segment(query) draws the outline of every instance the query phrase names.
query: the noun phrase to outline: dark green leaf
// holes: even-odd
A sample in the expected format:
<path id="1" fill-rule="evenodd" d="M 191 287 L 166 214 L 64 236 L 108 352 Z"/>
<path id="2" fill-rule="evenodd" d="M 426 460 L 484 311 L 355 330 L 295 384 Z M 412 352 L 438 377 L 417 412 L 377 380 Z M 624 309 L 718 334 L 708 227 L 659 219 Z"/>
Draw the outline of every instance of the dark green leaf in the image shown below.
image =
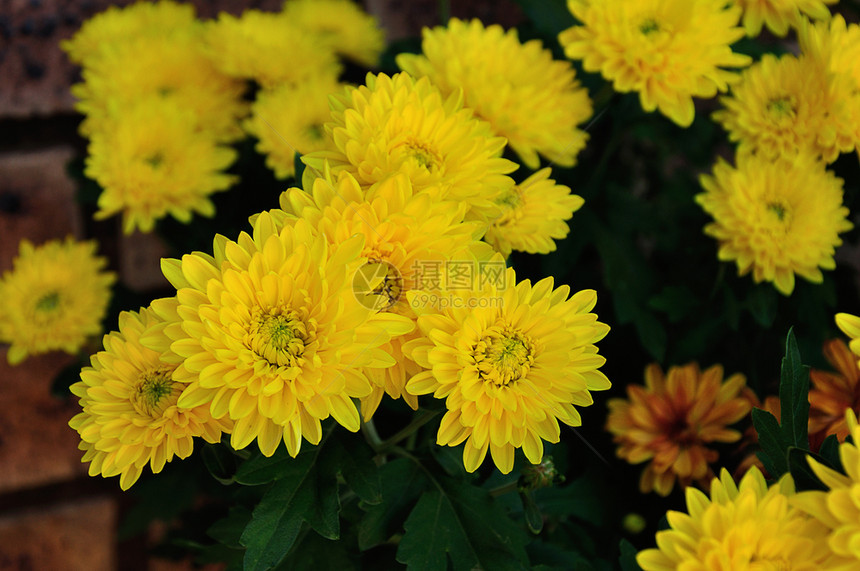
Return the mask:
<path id="1" fill-rule="evenodd" d="M 335 471 L 339 471 L 348 485 L 362 501 L 368 504 L 374 504 L 382 501 L 382 496 L 379 471 L 373 460 L 374 452 L 363 438 L 351 433 L 340 431 L 340 437 L 331 443 L 333 453 L 330 457 L 335 464 Z"/>
<path id="2" fill-rule="evenodd" d="M 306 166 L 301 159 L 302 155 L 298 152 L 295 152 L 294 159 L 295 179 L 300 187 L 301 185 L 302 177 Z"/>
<path id="3" fill-rule="evenodd" d="M 807 459 L 808 451 L 797 447 L 790 447 L 788 450 L 788 460 L 789 470 L 793 478 L 798 491 L 815 490 L 826 490 L 827 488 L 816 476 L 808 464 Z M 820 457 L 815 459 L 820 461 Z"/>
<path id="4" fill-rule="evenodd" d="M 648 302 L 649 307 L 655 310 L 665 313 L 671 322 L 675 322 L 679 321 L 688 315 L 699 306 L 699 301 L 687 286 L 666 286 L 656 295 L 651 297 Z"/>
<path id="5" fill-rule="evenodd" d="M 530 531 L 535 534 L 539 534 L 543 528 L 543 517 L 539 508 L 534 498 L 531 490 L 523 490 L 519 495 L 523 505 L 523 510 L 525 517 L 526 523 Z"/>
<path id="6" fill-rule="evenodd" d="M 666 350 L 666 342 L 667 338 L 665 329 L 661 323 L 652 315 L 648 311 L 642 310 L 635 315 L 634 321 L 640 340 L 651 356 L 657 361 L 662 361 Z"/>
<path id="7" fill-rule="evenodd" d="M 786 454 L 788 443 L 783 440 L 782 431 L 776 418 L 769 412 L 755 407 L 752 411 L 752 421 L 758 436 L 759 444 L 762 450 L 757 454 L 765 468 L 773 478 L 778 478 L 788 470 Z"/>
<path id="8" fill-rule="evenodd" d="M 809 378 L 808 367 L 803 366 L 793 330 L 789 330 L 786 341 L 786 353 L 782 361 L 781 376 L 779 388 L 779 393 L 781 409 L 781 426 L 784 441 L 798 448 L 808 449 L 808 427 L 809 405 L 808 399 L 809 385 Z"/>
<path id="9" fill-rule="evenodd" d="M 566 0 L 516 0 L 528 17 L 534 24 L 537 29 L 543 34 L 549 37 L 555 37 L 562 31 L 576 24 L 576 20 L 567 8 Z"/>
<path id="10" fill-rule="evenodd" d="M 290 554 L 278 568 L 287 571 L 326 571 L 330 570 L 347 571 L 358 569 L 357 562 L 352 559 L 343 541 L 330 541 L 314 533 L 306 533 Z"/>
<path id="11" fill-rule="evenodd" d="M 262 571 L 272 568 L 280 562 L 291 548 L 297 536 L 305 515 L 312 507 L 312 497 L 311 490 L 305 490 L 305 484 L 315 475 L 311 469 L 318 458 L 318 449 L 313 451 L 300 454 L 286 467 L 284 472 L 263 497 L 253 512 L 253 517 L 241 535 L 241 544 L 247 548 L 244 560 L 245 569 L 253 571 Z"/>
<path id="12" fill-rule="evenodd" d="M 201 456 L 204 464 L 214 478 L 219 482 L 225 485 L 232 484 L 237 468 L 237 459 L 235 455 L 223 445 L 206 443 L 201 452 Z"/>
<path id="13" fill-rule="evenodd" d="M 358 539 L 360 549 L 365 550 L 384 542 L 403 529 L 403 523 L 420 495 L 425 490 L 429 483 L 424 473 L 415 463 L 405 459 L 397 459 L 383 465 L 379 469 L 381 484 L 382 502 L 369 507 L 359 526 Z"/>
<path id="14" fill-rule="evenodd" d="M 239 483 L 245 485 L 258 485 L 267 484 L 281 477 L 295 465 L 296 460 L 290 456 L 282 443 L 276 450 L 272 457 L 266 457 L 260 454 L 252 458 L 241 465 L 234 476 L 234 480 Z"/>
<path id="15" fill-rule="evenodd" d="M 837 437 L 834 433 L 826 437 L 819 450 L 818 454 L 824 464 L 840 472 L 844 472 L 839 454 L 839 442 Z"/>
<path id="16" fill-rule="evenodd" d="M 751 292 L 747 300 L 747 308 L 757 323 L 766 329 L 770 328 L 776 318 L 777 310 L 777 293 L 773 286 L 769 284 L 762 284 L 754 287 Z"/>
<path id="17" fill-rule="evenodd" d="M 251 510 L 243 506 L 234 506 L 230 508 L 227 517 L 217 521 L 206 531 L 208 535 L 219 542 L 233 549 L 244 549 L 239 541 L 243 531 L 251 519 L 252 514 Z"/>
<path id="18" fill-rule="evenodd" d="M 442 489 L 425 492 L 410 514 L 405 524 L 405 532 L 397 552 L 397 560 L 408 565 L 409 570 L 431 570 L 448 568 L 445 553 L 449 554 L 454 569 L 472 569 L 477 565 L 484 569 L 513 570 L 527 569 L 527 557 L 524 547 L 528 540 L 521 528 L 512 521 L 492 499 L 485 490 L 451 480 L 443 480 Z"/>
<path id="19" fill-rule="evenodd" d="M 628 540 L 622 539 L 619 546 L 620 552 L 619 563 L 622 571 L 641 571 L 641 567 L 637 563 L 636 558 L 637 550 Z"/>

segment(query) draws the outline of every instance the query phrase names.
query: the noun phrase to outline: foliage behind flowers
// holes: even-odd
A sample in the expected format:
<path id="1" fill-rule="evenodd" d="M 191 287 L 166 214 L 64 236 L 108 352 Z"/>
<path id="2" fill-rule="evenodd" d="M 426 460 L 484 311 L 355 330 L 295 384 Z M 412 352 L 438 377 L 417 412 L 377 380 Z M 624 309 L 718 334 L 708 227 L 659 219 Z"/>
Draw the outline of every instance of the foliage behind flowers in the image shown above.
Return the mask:
<path id="1" fill-rule="evenodd" d="M 804 569 L 856 567 L 856 451 L 860 338 L 857 268 L 847 248 L 856 243 L 860 61 L 856 10 L 829 1 L 733 2 L 721 1 L 519 0 L 526 19 L 515 31 L 475 19 L 440 22 L 412 41 L 386 46 L 375 20 L 349 0 L 288 0 L 277 14 L 251 10 L 201 22 L 190 7 L 170 1 L 142 3 L 96 15 L 63 47 L 82 68 L 82 83 L 74 87 L 89 152 L 81 172 L 99 187 L 89 206 L 99 220 L 121 215 L 123 231 L 156 232 L 173 248 L 160 266 L 171 287 L 134 302 L 117 295 L 101 350 L 93 343 L 114 278 L 93 255 L 94 244 L 23 245 L 15 268 L 0 279 L 0 334 L 11 362 L 54 349 L 93 354 L 70 389 L 82 408 L 70 422 L 90 470 L 139 498 L 126 531 L 156 518 L 171 522 L 167 541 L 205 562 L 224 561 L 232 569 L 406 568 L 413 569 L 742 569 L 789 564 Z"/>

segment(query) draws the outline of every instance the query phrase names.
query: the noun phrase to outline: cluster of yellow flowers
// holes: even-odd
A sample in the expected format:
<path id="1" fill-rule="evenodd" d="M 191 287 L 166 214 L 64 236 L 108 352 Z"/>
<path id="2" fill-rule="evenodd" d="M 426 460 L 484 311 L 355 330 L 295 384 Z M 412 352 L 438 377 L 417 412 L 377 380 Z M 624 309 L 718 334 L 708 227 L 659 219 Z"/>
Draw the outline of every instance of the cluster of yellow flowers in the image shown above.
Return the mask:
<path id="1" fill-rule="evenodd" d="M 568 57 L 582 60 L 585 70 L 601 72 L 619 92 L 637 91 L 645 111 L 658 110 L 682 127 L 690 126 L 696 114 L 692 97 L 710 98 L 731 88 L 731 95 L 720 97 L 723 108 L 712 115 L 738 144 L 736 166 L 719 161 L 712 174 L 700 177 L 704 192 L 695 199 L 714 220 L 704 231 L 719 242 L 718 259 L 736 262 L 740 276 L 752 272 L 755 282 L 770 281 L 785 296 L 793 292 L 796 274 L 817 284 L 822 281 L 821 269 L 834 269 L 834 249 L 842 243 L 839 234 L 851 229 L 847 209 L 842 206 L 842 182 L 825 169 L 841 153 L 852 151 L 860 144 L 858 106 L 860 70 L 860 27 L 837 16 L 831 19 L 826 4 L 836 0 L 745 0 L 733 3 L 723 0 L 643 0 L 638 2 L 569 0 L 569 8 L 581 23 L 558 36 Z M 802 55 L 765 56 L 742 73 L 723 69 L 750 66 L 750 57 L 733 52 L 730 45 L 745 35 L 757 35 L 764 24 L 776 34 L 785 36 L 790 26 L 799 30 Z M 823 20 L 813 24 L 808 18 Z"/>
<path id="2" fill-rule="evenodd" d="M 327 417 L 353 432 L 370 419 L 386 394 L 417 409 L 419 395 L 431 394 L 448 407 L 437 436 L 438 445 L 464 445 L 463 460 L 466 470 L 475 471 L 489 454 L 502 473 L 511 472 L 518 447 L 533 464 L 541 462 L 544 441 L 559 442 L 561 422 L 575 427 L 582 422 L 576 407 L 592 405 L 591 392 L 610 388 L 596 344 L 610 329 L 595 316 L 596 293 L 555 286 L 552 279 L 519 281 L 504 259 L 513 249 L 545 254 L 570 230 L 565 222 L 584 201 L 553 180 L 545 167 L 518 184 L 509 176 L 518 166 L 501 156 L 508 144 L 534 168 L 543 156 L 570 166 L 587 138 L 578 126 L 592 114 L 590 101 L 567 62 L 558 62 L 537 42 L 520 43 L 515 33 L 471 22 L 425 32 L 425 53 L 399 62 L 416 73 L 368 74 L 365 85 L 337 87 L 337 52 L 367 64 L 376 61 L 380 48 L 365 41 L 374 26 L 345 22 L 346 33 L 330 28 L 338 19 L 315 20 L 316 2 L 289 0 L 282 14 L 245 13 L 240 19 L 224 15 L 199 31 L 217 72 L 234 80 L 253 78 L 262 86 L 246 128 L 255 133 L 279 176 L 291 176 L 294 152 L 305 153 L 302 187 L 283 191 L 277 208 L 251 216 L 251 228 L 234 239 L 216 235 L 211 254 L 198 252 L 162 261 L 162 270 L 177 294 L 122 316 L 118 332 L 111 333 L 73 388 L 84 410 L 70 423 L 79 432 L 91 474 L 119 475 L 122 488 L 132 486 L 147 463 L 155 473 L 174 457 L 186 458 L 197 435 L 212 443 L 227 433 L 235 450 L 255 444 L 269 457 L 283 441 L 290 455 L 298 455 L 303 440 L 318 445 Z M 530 73 L 531 83 L 504 82 L 501 70 L 484 69 L 501 49 L 508 65 Z M 272 56 L 288 51 L 307 55 L 306 67 L 290 66 Z M 463 69 L 483 69 L 496 83 L 467 82 Z M 299 134 L 321 145 L 293 146 L 290 137 Z M 264 133 L 280 131 L 288 153 Z M 342 0 L 329 0 L 330 9 L 346 5 Z"/>

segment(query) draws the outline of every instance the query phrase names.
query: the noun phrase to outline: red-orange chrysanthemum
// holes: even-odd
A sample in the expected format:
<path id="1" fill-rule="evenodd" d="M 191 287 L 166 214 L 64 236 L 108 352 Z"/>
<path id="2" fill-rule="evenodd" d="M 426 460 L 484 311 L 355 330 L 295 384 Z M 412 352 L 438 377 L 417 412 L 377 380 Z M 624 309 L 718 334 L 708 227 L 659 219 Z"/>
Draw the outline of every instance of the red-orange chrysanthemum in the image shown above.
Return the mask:
<path id="1" fill-rule="evenodd" d="M 640 479 L 640 490 L 645 493 L 653 490 L 664 497 L 670 493 L 676 480 L 684 487 L 695 481 L 705 487 L 714 474 L 709 465 L 717 460 L 718 452 L 707 445 L 713 442 L 735 442 L 741 438 L 741 432 L 727 428 L 748 414 L 752 405 L 744 393 L 746 381 L 744 375 L 736 374 L 723 380 L 723 367 L 717 364 L 702 372 L 695 362 L 680 367 L 671 367 L 665 375 L 657 363 L 649 365 L 645 372 L 645 386 L 627 385 L 628 399 L 611 399 L 608 404 L 610 412 L 606 427 L 614 436 L 613 440 L 618 444 L 617 455 L 633 464 L 649 461 Z"/>

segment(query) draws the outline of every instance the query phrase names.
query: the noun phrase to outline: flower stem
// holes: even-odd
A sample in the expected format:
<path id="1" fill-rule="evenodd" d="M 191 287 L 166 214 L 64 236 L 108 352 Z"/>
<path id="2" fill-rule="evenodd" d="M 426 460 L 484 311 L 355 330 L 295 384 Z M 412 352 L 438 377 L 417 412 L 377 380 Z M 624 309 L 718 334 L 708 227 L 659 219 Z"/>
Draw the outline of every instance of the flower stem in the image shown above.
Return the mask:
<path id="1" fill-rule="evenodd" d="M 361 431 L 365 439 L 374 451 L 378 451 L 383 443 L 376 429 L 372 418 L 367 421 L 361 423 Z"/>
<path id="2" fill-rule="evenodd" d="M 435 416 L 439 414 L 439 411 L 425 410 L 421 410 L 421 412 L 405 427 L 388 439 L 379 443 L 375 448 L 378 454 L 388 450 L 413 434 L 422 426 L 431 421 Z"/>

